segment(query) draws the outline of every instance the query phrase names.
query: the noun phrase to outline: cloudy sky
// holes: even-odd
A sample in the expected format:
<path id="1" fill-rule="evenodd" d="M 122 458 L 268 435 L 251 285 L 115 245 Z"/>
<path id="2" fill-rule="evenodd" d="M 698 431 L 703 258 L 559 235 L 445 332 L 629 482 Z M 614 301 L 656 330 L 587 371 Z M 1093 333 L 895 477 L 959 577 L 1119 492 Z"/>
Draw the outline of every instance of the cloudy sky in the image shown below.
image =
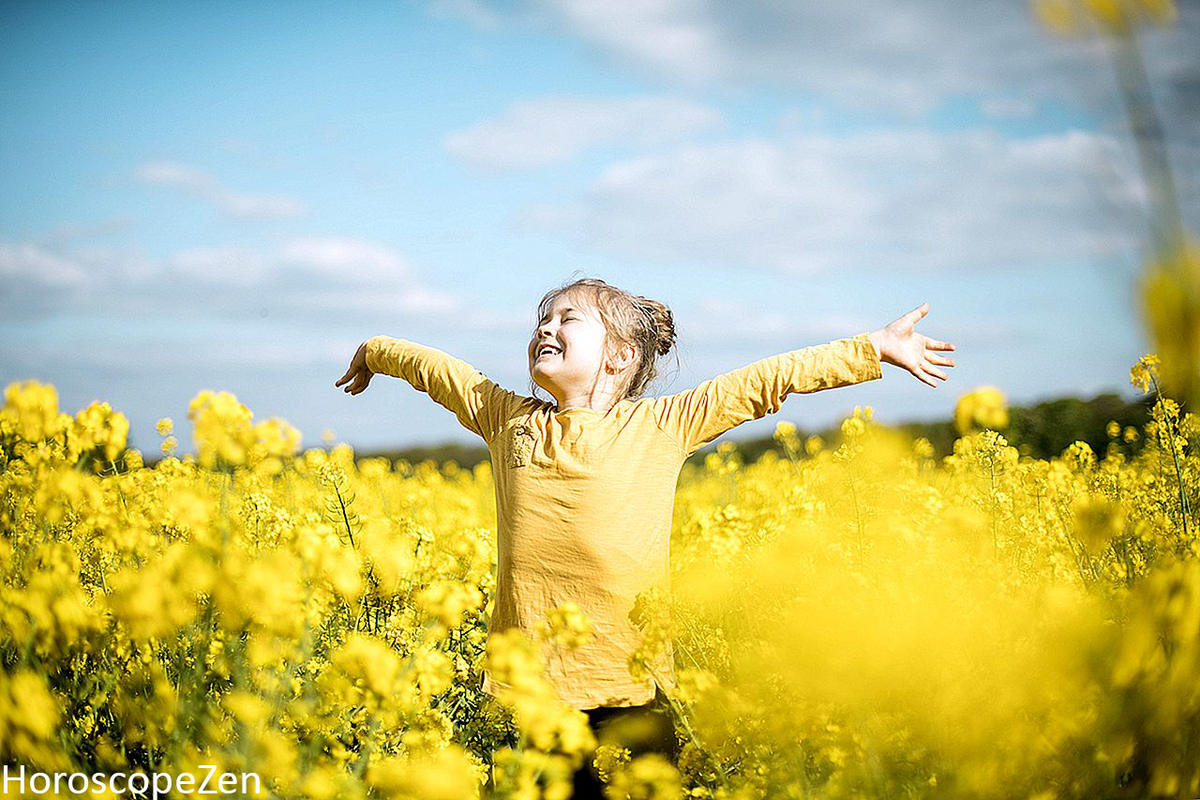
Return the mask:
<path id="1" fill-rule="evenodd" d="M 131 418 L 135 446 L 156 452 L 155 420 L 171 416 L 188 446 L 187 403 L 200 389 L 230 390 L 260 418 L 284 417 L 315 447 L 326 429 L 358 448 L 474 440 L 449 413 L 402 382 L 381 376 L 355 398 L 334 387 L 358 344 L 376 333 L 411 339 L 462 357 L 511 390 L 530 393 L 524 352 L 539 297 L 574 274 L 594 276 L 669 304 L 677 317 L 681 348 L 653 393 L 670 393 L 769 355 L 874 329 L 927 301 L 932 310 L 917 330 L 956 342 L 958 365 L 936 390 L 886 364 L 883 381 L 791 398 L 779 416 L 741 426 L 729 438 L 768 433 L 781 418 L 809 428 L 830 423 L 867 404 L 883 422 L 945 417 L 962 391 L 997 385 L 1016 403 L 1114 390 L 1132 398 L 1128 367 L 1151 348 L 1133 300 L 1145 239 L 1135 159 L 1102 42 L 1050 35 L 1019 0 L 811 2 L 684 0 L 437 0 L 430 2 L 290 3 L 4 3 L 0 43 L 0 384 L 32 377 L 56 385 L 65 412 L 105 399 Z M 1190 225 L 1200 225 L 1200 4 L 1186 0 L 1174 27 L 1143 32 L 1142 41 Z"/>

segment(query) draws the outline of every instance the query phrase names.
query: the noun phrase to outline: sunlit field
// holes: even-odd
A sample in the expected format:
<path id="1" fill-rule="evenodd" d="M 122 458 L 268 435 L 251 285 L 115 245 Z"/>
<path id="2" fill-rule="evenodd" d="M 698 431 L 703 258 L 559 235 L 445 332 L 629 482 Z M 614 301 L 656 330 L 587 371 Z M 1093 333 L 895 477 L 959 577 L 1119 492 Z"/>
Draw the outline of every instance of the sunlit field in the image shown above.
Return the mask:
<path id="1" fill-rule="evenodd" d="M 678 764 L 605 746 L 594 754 L 616 798 L 904 797 L 1191 797 L 1200 795 L 1200 589 L 1197 418 L 1157 394 L 1156 359 L 1149 355 L 1131 370 L 1134 384 L 1158 400 L 1144 430 L 1109 425 L 1106 453 L 1078 443 L 1048 461 L 1019 457 L 1000 432 L 1007 423 L 1002 397 L 986 390 L 960 398 L 954 454 L 938 460 L 926 440 L 905 440 L 857 408 L 836 443 L 800 438 L 787 422 L 776 427 L 778 450 L 747 466 L 729 443 L 682 474 L 674 506 L 672 596 L 646 597 L 636 612 L 648 645 L 629 664 L 637 675 L 666 636 L 673 638 L 677 680 L 669 695 L 683 751 Z M 197 454 L 178 458 L 170 420 L 160 422 L 165 457 L 151 468 L 126 444 L 127 420 L 99 401 L 73 416 L 60 412 L 54 387 L 28 382 L 8 386 L 0 418 L 0 563 L 4 570 L 0 601 L 0 761 L 39 772 L 256 772 L 265 798 L 566 798 L 571 771 L 596 744 L 582 714 L 561 704 L 541 675 L 541 659 L 590 635 L 588 620 L 570 606 L 558 609 L 534 642 L 514 632 L 487 638 L 496 548 L 491 468 L 355 458 L 347 445 L 298 452 L 299 433 L 281 420 L 258 421 L 228 393 L 201 393 L 190 405 Z M 483 663 L 515 688 L 497 701 L 479 690 Z"/>

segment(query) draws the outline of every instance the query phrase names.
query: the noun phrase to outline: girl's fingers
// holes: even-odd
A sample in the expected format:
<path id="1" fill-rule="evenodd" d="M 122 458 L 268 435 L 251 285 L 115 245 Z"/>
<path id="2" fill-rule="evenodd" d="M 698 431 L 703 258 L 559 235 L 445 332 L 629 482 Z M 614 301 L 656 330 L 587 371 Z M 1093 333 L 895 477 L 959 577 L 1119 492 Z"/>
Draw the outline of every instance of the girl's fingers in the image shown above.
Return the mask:
<path id="1" fill-rule="evenodd" d="M 909 368 L 909 371 L 916 377 L 923 382 L 933 386 L 935 385 L 929 377 L 925 373 L 922 364 L 918 364 L 914 367 Z"/>
<path id="2" fill-rule="evenodd" d="M 335 386 L 340 386 L 355 377 L 362 369 L 362 366 L 357 365 L 353 360 L 347 371 L 335 384 Z"/>
<path id="3" fill-rule="evenodd" d="M 957 365 L 954 359 L 949 358 L 927 353 L 925 357 L 930 363 L 942 366 L 953 367 Z"/>
<path id="4" fill-rule="evenodd" d="M 926 364 L 923 363 L 918 365 L 918 369 L 919 375 L 924 382 L 936 388 L 937 384 L 933 379 L 936 375 L 936 371 L 932 371 Z"/>
<path id="5" fill-rule="evenodd" d="M 335 383 L 335 387 L 339 387 L 350 380 L 365 370 L 365 345 L 360 345 L 353 358 L 345 374 Z"/>
<path id="6" fill-rule="evenodd" d="M 935 368 L 927 362 L 921 364 L 921 368 L 925 373 L 939 378 L 944 381 L 948 376 L 941 371 Z"/>
<path id="7" fill-rule="evenodd" d="M 346 392 L 350 394 L 356 394 L 365 388 L 365 383 L 363 380 L 363 373 L 361 370 L 354 373 L 353 380 L 344 390 Z"/>

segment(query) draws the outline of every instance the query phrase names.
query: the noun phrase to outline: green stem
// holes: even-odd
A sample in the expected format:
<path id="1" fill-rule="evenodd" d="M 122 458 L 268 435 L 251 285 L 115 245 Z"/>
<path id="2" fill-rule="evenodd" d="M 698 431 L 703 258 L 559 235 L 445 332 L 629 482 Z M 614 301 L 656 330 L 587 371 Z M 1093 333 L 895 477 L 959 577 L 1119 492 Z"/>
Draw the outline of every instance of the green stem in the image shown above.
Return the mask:
<path id="1" fill-rule="evenodd" d="M 726 792 L 732 791 L 732 787 L 729 781 L 728 776 L 724 768 L 701 744 L 694 730 L 691 726 L 686 713 L 681 704 L 668 692 L 664 689 L 658 675 L 651 669 L 650 673 L 659 690 L 668 701 L 668 705 L 683 728 L 689 739 L 699 752 L 709 757 L 715 766 L 715 770 Z"/>
<path id="2" fill-rule="evenodd" d="M 1183 483 L 1183 478 L 1178 455 L 1175 445 L 1175 432 L 1168 427 L 1167 436 L 1170 446 L 1170 450 L 1173 460 L 1179 495 L 1183 525 L 1184 541 L 1190 541 L 1188 518 L 1190 511 Z M 1152 381 L 1161 406 L 1163 398 L 1159 385 L 1153 374 L 1150 375 Z M 1162 429 L 1159 426 L 1160 451 L 1161 449 Z M 1162 420 L 1166 422 L 1165 413 Z"/>

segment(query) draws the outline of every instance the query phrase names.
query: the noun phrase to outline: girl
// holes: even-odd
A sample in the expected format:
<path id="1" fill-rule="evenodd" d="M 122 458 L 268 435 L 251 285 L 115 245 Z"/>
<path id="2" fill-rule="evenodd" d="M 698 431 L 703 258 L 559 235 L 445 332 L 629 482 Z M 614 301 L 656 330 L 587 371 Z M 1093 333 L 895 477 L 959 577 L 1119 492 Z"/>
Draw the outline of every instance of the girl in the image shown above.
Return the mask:
<path id="1" fill-rule="evenodd" d="M 665 305 L 586 277 L 552 290 L 543 297 L 527 352 L 531 381 L 554 397 L 552 402 L 502 389 L 469 364 L 431 347 L 385 336 L 371 338 L 359 346 L 345 375 L 335 383 L 351 395 L 363 392 L 376 372 L 399 377 L 457 415 L 460 423 L 483 438 L 492 458 L 498 524 L 498 573 L 490 632 L 517 626 L 532 636 L 535 626 L 553 606 L 576 602 L 593 622 L 594 638 L 576 650 L 555 654 L 546 672 L 564 703 L 587 712 L 594 725 L 612 720 L 614 707 L 641 712 L 661 712 L 663 699 L 654 680 L 634 681 L 626 664 L 640 637 L 628 615 L 638 594 L 653 587 L 669 589 L 668 546 L 676 481 L 685 459 L 730 428 L 777 411 L 789 394 L 811 392 L 880 378 L 883 361 L 903 368 L 931 387 L 948 376 L 936 367 L 956 364 L 937 352 L 956 348 L 913 331 L 930 307 L 926 303 L 879 330 L 772 356 L 665 397 L 643 397 L 647 384 L 657 375 L 656 359 L 671 352 L 676 338 L 672 313 Z M 653 671 L 664 686 L 673 686 L 673 659 L 669 648 Z M 499 684 L 485 670 L 482 690 L 494 695 Z"/>

